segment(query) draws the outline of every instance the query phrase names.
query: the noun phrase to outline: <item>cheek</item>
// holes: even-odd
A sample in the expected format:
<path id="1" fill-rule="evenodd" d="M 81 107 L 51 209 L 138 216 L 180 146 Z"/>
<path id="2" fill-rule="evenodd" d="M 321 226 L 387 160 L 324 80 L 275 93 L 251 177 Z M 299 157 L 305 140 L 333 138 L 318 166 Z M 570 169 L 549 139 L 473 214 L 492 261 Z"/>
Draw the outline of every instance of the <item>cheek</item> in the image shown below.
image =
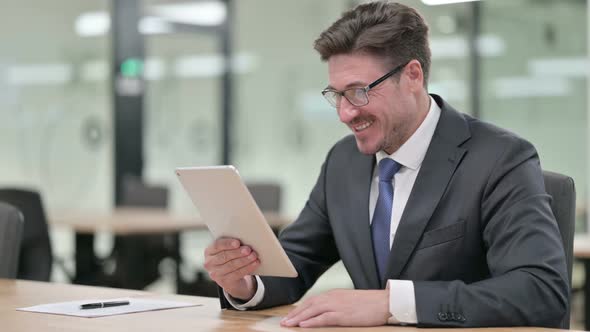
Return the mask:
<path id="1" fill-rule="evenodd" d="M 386 129 L 390 131 L 393 129 L 397 128 L 399 126 L 400 114 L 396 112 L 398 111 L 396 110 L 391 110 L 387 113 L 382 116 L 383 122 L 382 126 Z"/>

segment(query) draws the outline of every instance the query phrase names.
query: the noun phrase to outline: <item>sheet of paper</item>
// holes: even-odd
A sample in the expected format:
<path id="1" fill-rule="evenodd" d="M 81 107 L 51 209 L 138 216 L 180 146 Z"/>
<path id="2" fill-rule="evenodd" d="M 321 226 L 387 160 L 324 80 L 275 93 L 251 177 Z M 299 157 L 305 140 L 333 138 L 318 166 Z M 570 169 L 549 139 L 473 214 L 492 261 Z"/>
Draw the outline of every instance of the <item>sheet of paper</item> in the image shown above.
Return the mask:
<path id="1" fill-rule="evenodd" d="M 187 307 L 194 306 L 200 306 L 200 304 L 144 298 L 117 298 L 113 299 L 90 299 L 75 301 L 44 304 L 23 308 L 16 309 L 22 311 L 66 315 L 90 318 L 148 311 Z M 130 305 L 125 305 L 113 307 L 90 309 L 80 309 L 81 305 L 86 303 L 109 302 L 112 301 L 129 301 Z"/>

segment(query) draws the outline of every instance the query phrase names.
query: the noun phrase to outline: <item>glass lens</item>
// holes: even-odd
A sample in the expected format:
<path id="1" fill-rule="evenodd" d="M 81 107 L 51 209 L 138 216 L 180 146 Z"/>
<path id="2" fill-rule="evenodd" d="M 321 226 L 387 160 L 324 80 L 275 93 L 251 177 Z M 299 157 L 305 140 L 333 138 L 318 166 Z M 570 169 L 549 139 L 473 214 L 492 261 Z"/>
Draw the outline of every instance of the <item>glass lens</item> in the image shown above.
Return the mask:
<path id="1" fill-rule="evenodd" d="M 368 104 L 368 97 L 365 89 L 363 88 L 354 88 L 343 91 L 345 92 L 343 93 L 350 103 L 356 106 L 363 106 L 367 104 Z"/>
<path id="2" fill-rule="evenodd" d="M 339 101 L 341 96 L 340 94 L 334 91 L 329 90 L 326 90 L 322 91 L 322 93 L 325 98 L 332 106 L 336 107 L 339 105 Z"/>

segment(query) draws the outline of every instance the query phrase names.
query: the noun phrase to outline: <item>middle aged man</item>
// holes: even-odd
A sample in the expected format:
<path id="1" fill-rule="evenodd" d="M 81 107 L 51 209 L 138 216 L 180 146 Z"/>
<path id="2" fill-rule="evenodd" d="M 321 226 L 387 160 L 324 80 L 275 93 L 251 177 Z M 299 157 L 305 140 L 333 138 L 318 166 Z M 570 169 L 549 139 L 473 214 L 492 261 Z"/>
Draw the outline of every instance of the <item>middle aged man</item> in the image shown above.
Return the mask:
<path id="1" fill-rule="evenodd" d="M 304 300 L 282 321 L 282 325 L 308 327 L 332 325 L 353 326 L 375 326 L 389 323 L 453 327 L 534 325 L 558 328 L 566 319 L 569 293 L 564 250 L 544 186 L 538 155 L 530 143 L 504 130 L 457 112 L 440 97 L 426 92 L 430 58 L 426 23 L 414 9 L 392 2 L 375 2 L 361 5 L 346 13 L 316 39 L 315 47 L 328 64 L 330 84 L 322 93 L 337 108 L 340 119 L 354 133 L 335 144 L 328 154 L 307 203 L 297 220 L 280 234 L 280 242 L 299 273 L 298 279 L 251 276 L 259 264 L 255 251 L 234 239 L 218 239 L 205 250 L 205 266 L 211 277 L 223 289 L 222 306 L 239 309 L 262 308 L 296 302 L 332 264 L 342 259 L 356 290 L 333 290 Z"/>

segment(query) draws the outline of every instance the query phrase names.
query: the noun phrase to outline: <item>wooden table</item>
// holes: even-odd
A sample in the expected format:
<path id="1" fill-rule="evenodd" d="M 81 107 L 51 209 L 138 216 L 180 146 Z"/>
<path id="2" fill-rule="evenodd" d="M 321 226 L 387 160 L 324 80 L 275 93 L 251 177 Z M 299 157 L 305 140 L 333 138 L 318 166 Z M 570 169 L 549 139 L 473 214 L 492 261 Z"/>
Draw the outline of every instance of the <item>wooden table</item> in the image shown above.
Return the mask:
<path id="1" fill-rule="evenodd" d="M 73 281 L 80 284 L 95 285 L 106 285 L 136 289 L 141 288 L 144 284 L 138 274 L 142 273 L 144 267 L 142 259 L 143 254 L 136 249 L 139 243 L 145 243 L 141 238 L 150 235 L 169 234 L 172 238 L 170 242 L 175 247 L 170 249 L 170 256 L 176 261 L 177 291 L 182 287 L 183 283 L 180 278 L 179 267 L 181 263 L 179 233 L 184 231 L 208 229 L 205 222 L 197 216 L 181 216 L 173 214 L 162 208 L 141 208 L 119 207 L 108 213 L 93 213 L 89 211 L 64 211 L 50 215 L 49 219 L 51 227 L 72 229 L 75 233 L 75 262 L 76 274 Z M 101 263 L 94 253 L 94 234 L 99 232 L 110 233 L 120 238 L 117 248 L 118 258 L 125 263 L 117 265 L 118 272 L 115 277 L 107 277 L 103 272 Z M 278 230 L 290 223 L 290 219 L 275 213 L 264 213 L 271 228 Z"/>
<path id="2" fill-rule="evenodd" d="M 202 230 L 207 229 L 205 222 L 200 218 L 196 216 L 182 216 L 173 214 L 162 208 L 124 208 L 120 207 L 115 209 L 109 213 L 93 213 L 89 211 L 64 211 L 50 215 L 49 221 L 52 227 L 73 229 L 76 233 L 87 234 L 92 234 L 103 231 L 118 235 L 154 234 L 169 233 L 190 230 Z M 276 213 L 264 213 L 269 225 L 273 228 L 281 228 L 289 224 L 291 220 Z"/>
<path id="3" fill-rule="evenodd" d="M 2 331 L 35 332 L 71 331 L 104 332 L 133 331 L 216 332 L 255 331 L 259 332 L 274 331 L 320 331 L 331 332 L 384 331 L 409 332 L 421 330 L 416 328 L 388 326 L 371 328 L 320 328 L 316 329 L 280 328 L 279 321 L 293 307 L 287 306 L 267 310 L 243 312 L 220 309 L 218 300 L 213 298 L 173 295 L 160 295 L 139 291 L 86 286 L 0 279 L 0 319 Z M 166 299 L 203 304 L 203 306 L 137 313 L 97 318 L 86 318 L 16 311 L 16 308 L 48 303 L 88 299 L 115 298 L 118 297 L 134 297 Z M 467 332 L 471 331 L 494 332 L 506 332 L 513 331 L 528 332 L 561 331 L 552 329 L 536 328 L 494 328 L 490 329 L 426 329 L 422 331 Z"/>

